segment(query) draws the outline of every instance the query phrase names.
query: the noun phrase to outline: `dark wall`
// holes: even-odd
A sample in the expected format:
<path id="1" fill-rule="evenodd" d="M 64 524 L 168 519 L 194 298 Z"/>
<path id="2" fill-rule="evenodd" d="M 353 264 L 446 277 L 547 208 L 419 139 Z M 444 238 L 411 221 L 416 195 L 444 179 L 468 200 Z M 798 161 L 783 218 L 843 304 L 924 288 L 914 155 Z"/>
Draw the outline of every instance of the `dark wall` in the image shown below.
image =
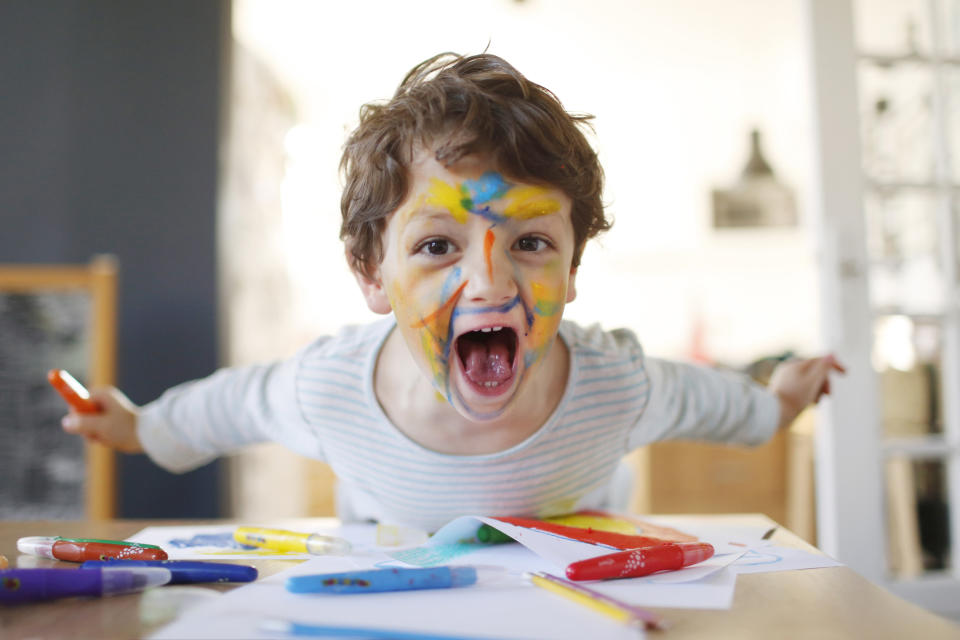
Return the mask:
<path id="1" fill-rule="evenodd" d="M 135 403 L 146 403 L 174 384 L 210 373 L 217 365 L 215 254 L 215 220 L 217 185 L 217 153 L 229 23 L 228 0 L 1 0 L 0 11 L 0 262 L 86 262 L 95 253 L 114 253 L 119 259 L 121 281 L 119 322 L 118 385 Z M 120 456 L 120 515 L 130 517 L 203 517 L 219 515 L 220 475 L 216 464 L 182 476 L 169 475 L 141 456 Z"/>

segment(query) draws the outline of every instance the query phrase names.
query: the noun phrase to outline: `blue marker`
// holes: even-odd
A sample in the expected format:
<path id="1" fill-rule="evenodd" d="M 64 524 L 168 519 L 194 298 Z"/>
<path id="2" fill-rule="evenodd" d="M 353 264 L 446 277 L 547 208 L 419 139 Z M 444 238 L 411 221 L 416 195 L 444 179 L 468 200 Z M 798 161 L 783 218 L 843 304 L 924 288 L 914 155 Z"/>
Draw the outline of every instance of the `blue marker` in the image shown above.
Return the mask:
<path id="1" fill-rule="evenodd" d="M 286 590 L 295 593 L 321 593 L 342 594 L 444 588 L 472 585 L 478 580 L 476 570 L 472 567 L 456 567 L 442 566 L 429 568 L 388 568 L 371 570 L 297 576 L 286 579 Z"/>
<path id="2" fill-rule="evenodd" d="M 159 561 L 121 560 L 107 560 L 105 561 L 86 561 L 81 565 L 80 569 L 91 569 L 108 567 L 161 567 L 169 570 L 171 574 L 170 584 L 229 582 L 252 582 L 258 577 L 258 570 L 252 566 L 213 562 L 167 560 Z"/>
<path id="3" fill-rule="evenodd" d="M 260 626 L 261 630 L 270 633 L 279 633 L 293 636 L 335 638 L 362 638 L 372 640 L 491 640 L 474 636 L 451 635 L 425 632 L 401 631 L 394 629 L 331 625 L 312 625 L 283 620 L 264 620 Z"/>

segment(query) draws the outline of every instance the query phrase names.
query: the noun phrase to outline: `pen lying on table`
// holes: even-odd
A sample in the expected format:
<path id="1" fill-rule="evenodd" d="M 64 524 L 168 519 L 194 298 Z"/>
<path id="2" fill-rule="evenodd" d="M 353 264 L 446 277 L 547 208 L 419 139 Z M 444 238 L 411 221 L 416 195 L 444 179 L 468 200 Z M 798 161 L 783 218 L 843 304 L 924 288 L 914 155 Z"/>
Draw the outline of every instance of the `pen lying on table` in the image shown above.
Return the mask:
<path id="1" fill-rule="evenodd" d="M 242 544 L 259 547 L 281 552 L 298 552 L 316 555 L 347 555 L 351 550 L 351 544 L 345 539 L 313 533 L 303 533 L 278 529 L 271 529 L 241 526 L 236 529 L 233 536 L 236 541 Z"/>
<path id="2" fill-rule="evenodd" d="M 142 591 L 148 588 L 165 584 L 170 581 L 171 573 L 168 569 L 153 567 L 140 567 L 120 568 L 106 567 L 101 569 L 90 569 L 86 570 L 72 569 L 41 568 L 0 570 L 0 604 L 15 604 L 79 596 L 105 596 Z"/>
<path id="3" fill-rule="evenodd" d="M 297 636 L 308 636 L 336 638 L 360 638 L 374 640 L 488 640 L 474 636 L 451 635 L 425 632 L 403 631 L 385 628 L 361 627 L 330 625 L 317 625 L 300 623 L 283 620 L 264 620 L 259 627 L 263 631 L 273 633 L 281 633 Z"/>
<path id="4" fill-rule="evenodd" d="M 533 584 L 581 604 L 621 622 L 649 629 L 661 629 L 666 627 L 665 622 L 657 614 L 642 608 L 619 600 L 583 586 L 545 572 L 533 572 L 526 574 Z"/>
<path id="5" fill-rule="evenodd" d="M 159 546 L 133 542 L 97 539 L 32 536 L 18 539 L 17 548 L 21 553 L 66 561 L 79 562 L 112 558 L 147 560 L 166 560 L 169 555 Z"/>
<path id="6" fill-rule="evenodd" d="M 465 566 L 456 567 L 444 566 L 425 568 L 408 568 L 402 567 L 294 576 L 287 579 L 286 590 L 295 593 L 317 593 L 321 594 L 364 593 L 457 587 L 475 584 L 477 580 L 476 568 Z"/>
<path id="7" fill-rule="evenodd" d="M 225 582 L 250 582 L 256 580 L 259 571 L 253 566 L 216 562 L 168 560 L 127 560 L 113 559 L 105 560 L 86 561 L 79 567 L 83 569 L 141 567 L 159 567 L 169 570 L 171 574 L 170 584 L 216 583 Z"/>
<path id="8" fill-rule="evenodd" d="M 713 556 L 715 550 L 710 543 L 668 543 L 617 552 L 572 563 L 566 569 L 566 576 L 572 580 L 603 580 L 617 578 L 639 577 L 666 570 L 675 570 L 704 561 Z"/>

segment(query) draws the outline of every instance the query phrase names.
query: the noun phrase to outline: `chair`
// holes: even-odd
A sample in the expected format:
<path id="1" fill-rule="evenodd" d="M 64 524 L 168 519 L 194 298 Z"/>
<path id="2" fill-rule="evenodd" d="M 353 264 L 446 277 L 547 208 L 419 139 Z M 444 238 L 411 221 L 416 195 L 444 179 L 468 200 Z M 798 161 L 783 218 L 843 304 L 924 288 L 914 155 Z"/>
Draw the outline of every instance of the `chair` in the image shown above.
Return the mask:
<path id="1" fill-rule="evenodd" d="M 2 464 L 22 467 L 18 478 L 21 504 L 12 506 L 33 519 L 52 519 L 42 508 L 43 497 L 55 486 L 75 486 L 82 473 L 83 516 L 94 521 L 113 518 L 116 510 L 114 453 L 102 445 L 88 444 L 78 445 L 59 429 L 59 423 L 55 416 L 66 412 L 66 405 L 49 393 L 44 374 L 47 368 L 68 368 L 77 363 L 81 370 L 71 372 L 89 386 L 114 384 L 116 377 L 116 354 L 117 262 L 111 255 L 97 255 L 87 264 L 0 264 L 0 348 L 0 402 L 7 396 L 7 404 L 0 403 L 0 434 L 11 457 Z M 59 446 L 84 447 L 82 472 L 76 460 L 62 458 L 47 469 L 39 466 Z M 41 418 L 37 410 L 41 405 L 50 408 Z M 57 322 L 70 328 L 70 332 L 56 327 Z"/>

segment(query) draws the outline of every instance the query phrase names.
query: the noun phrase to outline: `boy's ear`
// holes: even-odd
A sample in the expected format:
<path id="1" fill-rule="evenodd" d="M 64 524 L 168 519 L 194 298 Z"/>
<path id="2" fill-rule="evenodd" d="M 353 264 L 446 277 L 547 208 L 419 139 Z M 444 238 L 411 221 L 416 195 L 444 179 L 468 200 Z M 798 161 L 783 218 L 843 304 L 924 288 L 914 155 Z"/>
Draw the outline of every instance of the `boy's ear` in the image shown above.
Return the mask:
<path id="1" fill-rule="evenodd" d="M 567 290 L 566 303 L 570 303 L 574 301 L 576 297 L 576 287 L 575 283 L 576 279 L 577 269 L 576 267 L 572 267 L 570 273 Z"/>
<path id="2" fill-rule="evenodd" d="M 375 313 L 380 314 L 387 314 L 391 313 L 392 309 L 388 298 L 379 279 L 374 279 L 354 270 L 354 274 L 369 309 Z"/>
<path id="3" fill-rule="evenodd" d="M 379 314 L 389 314 L 392 310 L 389 300 L 384 290 L 379 277 L 379 269 L 372 279 L 353 267 L 350 268 L 360 288 L 369 309 L 373 312 Z"/>

